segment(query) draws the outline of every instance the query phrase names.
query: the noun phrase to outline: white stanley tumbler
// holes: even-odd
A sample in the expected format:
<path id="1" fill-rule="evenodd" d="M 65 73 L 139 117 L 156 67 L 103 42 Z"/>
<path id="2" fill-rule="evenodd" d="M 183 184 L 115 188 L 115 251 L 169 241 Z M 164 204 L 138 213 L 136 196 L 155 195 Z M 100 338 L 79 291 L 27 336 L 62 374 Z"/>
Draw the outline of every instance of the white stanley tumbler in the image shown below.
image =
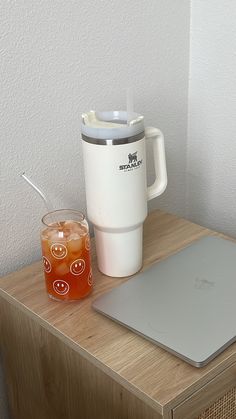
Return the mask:
<path id="1" fill-rule="evenodd" d="M 94 224 L 95 239 L 99 270 L 108 276 L 121 277 L 132 275 L 142 268 L 142 247 L 143 223 L 147 215 L 147 201 L 154 198 L 163 193 L 167 185 L 167 177 L 163 134 L 159 129 L 151 127 L 144 129 L 144 119 L 142 115 L 134 113 L 130 114 L 127 120 L 127 111 L 119 111 L 99 112 L 91 111 L 82 115 L 82 138 L 85 178 L 87 209 L 88 218 Z M 153 151 L 156 177 L 155 182 L 147 188 L 146 171 L 146 142 L 150 138 L 153 142 Z"/>

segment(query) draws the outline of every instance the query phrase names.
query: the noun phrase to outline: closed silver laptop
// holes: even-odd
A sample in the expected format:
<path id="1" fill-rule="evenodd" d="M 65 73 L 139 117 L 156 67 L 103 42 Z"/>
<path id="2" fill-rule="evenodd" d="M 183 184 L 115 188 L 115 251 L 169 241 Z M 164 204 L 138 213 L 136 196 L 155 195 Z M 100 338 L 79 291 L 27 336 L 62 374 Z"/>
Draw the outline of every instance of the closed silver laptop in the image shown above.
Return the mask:
<path id="1" fill-rule="evenodd" d="M 175 254 L 160 262 L 155 264 L 144 272 L 132 277 L 123 284 L 95 300 L 93 304 L 94 309 L 127 327 L 175 355 L 195 366 L 200 367 L 205 365 L 218 354 L 235 341 L 236 331 L 236 243 L 217 237 L 208 236 L 197 241 Z"/>

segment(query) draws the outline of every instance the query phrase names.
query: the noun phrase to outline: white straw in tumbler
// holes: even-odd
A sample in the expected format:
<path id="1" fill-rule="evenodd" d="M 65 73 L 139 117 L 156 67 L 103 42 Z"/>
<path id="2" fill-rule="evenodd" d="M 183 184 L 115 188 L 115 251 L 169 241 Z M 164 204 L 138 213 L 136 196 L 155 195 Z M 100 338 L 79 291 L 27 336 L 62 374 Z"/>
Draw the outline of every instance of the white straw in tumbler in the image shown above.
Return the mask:
<path id="1" fill-rule="evenodd" d="M 127 122 L 128 126 L 129 124 L 132 120 L 132 115 L 134 111 L 134 104 L 133 93 L 132 88 L 127 88 L 126 93 L 126 104 L 127 118 Z"/>

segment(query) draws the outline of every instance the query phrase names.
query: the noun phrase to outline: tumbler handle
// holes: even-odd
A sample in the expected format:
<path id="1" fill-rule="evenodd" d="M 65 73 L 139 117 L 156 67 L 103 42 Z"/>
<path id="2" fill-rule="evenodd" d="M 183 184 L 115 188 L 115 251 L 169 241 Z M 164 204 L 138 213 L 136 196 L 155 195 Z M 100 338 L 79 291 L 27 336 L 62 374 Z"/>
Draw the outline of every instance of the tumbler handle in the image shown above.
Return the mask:
<path id="1" fill-rule="evenodd" d="M 145 130 L 145 138 L 149 139 L 150 137 L 153 141 L 153 150 L 154 160 L 155 174 L 156 178 L 153 184 L 147 188 L 147 200 L 150 200 L 160 195 L 165 191 L 167 184 L 167 177 L 166 164 L 165 153 L 164 138 L 163 134 L 159 129 L 152 127 L 147 127 Z"/>

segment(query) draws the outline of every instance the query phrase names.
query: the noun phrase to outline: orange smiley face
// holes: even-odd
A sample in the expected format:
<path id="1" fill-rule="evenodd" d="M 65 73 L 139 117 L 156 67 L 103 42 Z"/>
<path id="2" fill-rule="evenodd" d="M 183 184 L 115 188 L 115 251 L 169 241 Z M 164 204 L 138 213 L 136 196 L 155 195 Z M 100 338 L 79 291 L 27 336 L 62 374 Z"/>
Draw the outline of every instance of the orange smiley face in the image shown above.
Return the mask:
<path id="1" fill-rule="evenodd" d="M 93 285 L 93 282 L 92 271 L 90 270 L 88 278 L 88 285 L 91 286 Z"/>
<path id="2" fill-rule="evenodd" d="M 70 272 L 75 275 L 80 275 L 84 272 L 85 268 L 85 261 L 82 259 L 78 259 L 76 260 L 71 264 L 70 268 Z"/>
<path id="3" fill-rule="evenodd" d="M 44 270 L 46 273 L 50 273 L 52 268 L 51 269 L 51 264 L 49 260 L 44 256 L 43 255 L 43 260 Z"/>
<path id="4" fill-rule="evenodd" d="M 67 250 L 66 246 L 60 243 L 55 243 L 53 244 L 52 244 L 50 249 L 51 251 L 52 256 L 56 258 L 57 259 L 61 259 L 65 258 L 67 254 Z"/>
<path id="5" fill-rule="evenodd" d="M 60 295 L 64 295 L 68 293 L 70 288 L 68 283 L 62 280 L 55 280 L 53 283 L 53 288 L 56 293 Z"/>
<path id="6" fill-rule="evenodd" d="M 87 235 L 85 239 L 85 246 L 86 250 L 88 250 L 89 252 L 90 248 L 90 239 L 88 235 Z"/>

